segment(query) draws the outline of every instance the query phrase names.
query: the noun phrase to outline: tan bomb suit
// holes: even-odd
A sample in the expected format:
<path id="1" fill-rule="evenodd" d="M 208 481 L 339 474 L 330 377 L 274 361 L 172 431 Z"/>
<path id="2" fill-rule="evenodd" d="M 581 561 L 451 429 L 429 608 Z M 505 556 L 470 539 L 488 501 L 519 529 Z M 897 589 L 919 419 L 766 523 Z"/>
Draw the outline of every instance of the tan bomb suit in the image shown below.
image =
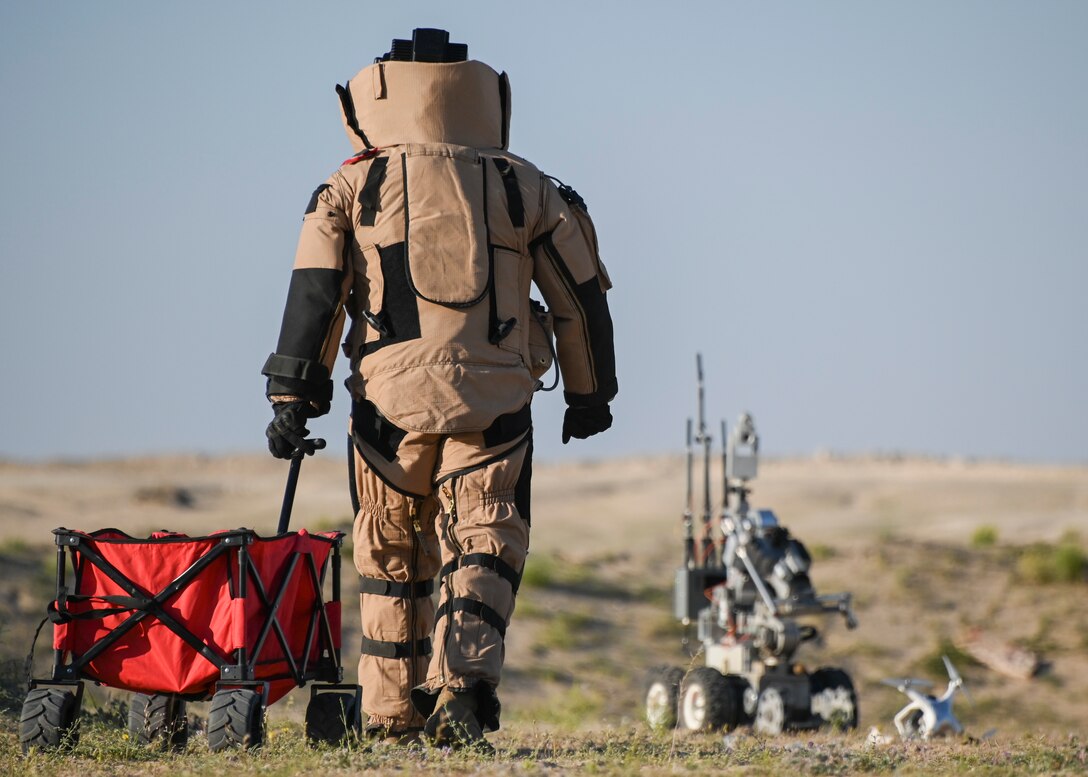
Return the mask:
<path id="1" fill-rule="evenodd" d="M 617 391 L 611 325 L 605 292 L 611 285 L 598 255 L 594 230 L 580 197 L 506 150 L 511 95 L 506 77 L 480 63 L 376 62 L 339 89 L 345 126 L 357 152 L 314 193 L 305 216 L 277 351 L 264 366 L 273 400 L 302 397 L 323 413 L 331 396 L 330 372 L 346 318 L 351 322 L 342 348 L 351 361 L 353 479 L 355 496 L 354 553 L 361 580 L 363 639 L 359 673 L 369 725 L 399 732 L 421 726 L 442 687 L 476 692 L 479 723 L 493 730 L 499 725 L 498 686 L 504 651 L 503 641 L 528 548 L 531 441 L 530 401 L 550 356 L 543 322 L 530 305 L 530 283 L 535 282 L 550 309 L 567 404 L 576 408 L 608 404 Z M 438 613 L 429 594 L 440 571 Z"/>

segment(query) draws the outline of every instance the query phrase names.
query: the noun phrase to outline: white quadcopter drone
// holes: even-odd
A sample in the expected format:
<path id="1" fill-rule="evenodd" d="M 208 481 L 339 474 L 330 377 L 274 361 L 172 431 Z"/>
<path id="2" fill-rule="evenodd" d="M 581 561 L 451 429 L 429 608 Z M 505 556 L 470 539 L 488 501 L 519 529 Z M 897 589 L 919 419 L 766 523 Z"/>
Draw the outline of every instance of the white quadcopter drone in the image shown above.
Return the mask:
<path id="1" fill-rule="evenodd" d="M 936 737 L 963 734 L 964 728 L 952 711 L 954 693 L 961 688 L 971 701 L 963 680 L 947 656 L 941 656 L 949 677 L 948 687 L 940 697 L 922 693 L 914 689 L 932 686 L 930 681 L 911 678 L 894 678 L 883 680 L 884 684 L 897 688 L 911 700 L 894 718 L 895 725 L 902 739 L 907 740 L 918 738 L 925 740 Z"/>

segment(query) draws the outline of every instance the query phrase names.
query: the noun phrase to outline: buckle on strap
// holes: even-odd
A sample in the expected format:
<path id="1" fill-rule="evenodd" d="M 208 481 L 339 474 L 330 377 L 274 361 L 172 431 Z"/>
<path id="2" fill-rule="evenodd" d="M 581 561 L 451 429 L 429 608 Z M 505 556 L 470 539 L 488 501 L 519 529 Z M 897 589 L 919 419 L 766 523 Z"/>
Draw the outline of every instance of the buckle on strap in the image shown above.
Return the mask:
<path id="1" fill-rule="evenodd" d="M 440 607 L 436 616 L 436 620 L 456 612 L 466 612 L 476 616 L 496 630 L 504 641 L 507 625 L 505 619 L 494 609 L 480 601 L 465 597 L 458 597 L 447 601 Z"/>
<path id="2" fill-rule="evenodd" d="M 420 656 L 430 655 L 432 649 L 430 636 L 414 642 L 402 642 L 404 643 L 375 640 L 362 636 L 361 643 L 361 653 L 368 655 L 390 659 L 405 659 Z"/>
<path id="3" fill-rule="evenodd" d="M 366 577 L 360 577 L 359 589 L 360 593 L 386 596 L 407 599 L 426 598 L 434 592 L 434 580 L 428 580 L 409 583 L 403 583 L 382 579 Z"/>
<path id="4" fill-rule="evenodd" d="M 521 580 L 521 574 L 506 562 L 496 555 L 485 553 L 471 553 L 457 558 L 442 567 L 439 574 L 439 581 L 443 580 L 454 571 L 465 566 L 477 566 L 489 569 L 495 572 L 510 584 L 514 595 L 518 592 Z"/>

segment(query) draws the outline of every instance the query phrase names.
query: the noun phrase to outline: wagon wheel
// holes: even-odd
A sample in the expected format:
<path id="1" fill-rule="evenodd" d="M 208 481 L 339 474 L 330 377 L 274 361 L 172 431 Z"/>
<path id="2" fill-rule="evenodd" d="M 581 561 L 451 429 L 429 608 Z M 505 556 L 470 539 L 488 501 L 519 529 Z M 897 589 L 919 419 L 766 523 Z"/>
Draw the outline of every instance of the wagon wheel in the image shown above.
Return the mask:
<path id="1" fill-rule="evenodd" d="M 781 692 L 773 686 L 767 686 L 759 693 L 754 720 L 754 726 L 757 732 L 773 735 L 781 734 L 785 727 L 785 704 Z"/>
<path id="2" fill-rule="evenodd" d="M 157 694 L 149 695 L 137 693 L 133 695 L 129 708 L 128 729 L 132 742 L 165 750 L 182 750 L 188 741 L 188 726 L 185 701 L 171 694 Z"/>
<path id="3" fill-rule="evenodd" d="M 682 726 L 690 730 L 702 731 L 718 729 L 731 720 L 736 720 L 735 693 L 726 678 L 717 670 L 711 667 L 699 667 L 692 670 L 685 676 L 681 687 L 680 716 Z"/>
<path id="4" fill-rule="evenodd" d="M 684 674 L 680 668 L 671 666 L 653 668 L 648 674 L 644 698 L 646 719 L 650 727 L 655 730 L 662 730 L 675 728 L 678 722 L 679 689 Z"/>
<path id="5" fill-rule="evenodd" d="M 212 699 L 208 720 L 208 743 L 211 750 L 216 752 L 235 747 L 256 748 L 263 743 L 263 713 L 260 694 L 246 689 L 217 690 Z"/>
<path id="6" fill-rule="evenodd" d="M 825 667 L 817 670 L 810 675 L 811 698 L 811 708 L 813 713 L 834 728 L 842 730 L 856 729 L 858 724 L 858 705 L 856 693 L 850 676 L 844 670 L 837 668 Z"/>
<path id="7" fill-rule="evenodd" d="M 357 707 L 355 694 L 328 692 L 313 695 L 307 706 L 305 720 L 305 734 L 310 743 L 315 745 L 321 743 L 339 745 L 357 734 L 360 712 Z"/>
<path id="8" fill-rule="evenodd" d="M 33 689 L 28 693 L 22 708 L 19 723 L 19 739 L 23 754 L 29 753 L 32 749 L 45 750 L 69 749 L 79 743 L 79 729 L 78 722 L 79 704 L 75 693 L 58 687 L 43 687 Z"/>

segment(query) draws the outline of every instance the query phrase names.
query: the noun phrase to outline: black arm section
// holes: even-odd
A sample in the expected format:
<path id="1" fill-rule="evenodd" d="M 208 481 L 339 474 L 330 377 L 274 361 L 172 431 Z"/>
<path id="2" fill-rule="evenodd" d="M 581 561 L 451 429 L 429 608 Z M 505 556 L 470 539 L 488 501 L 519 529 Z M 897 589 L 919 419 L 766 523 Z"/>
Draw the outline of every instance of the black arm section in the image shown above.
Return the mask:
<path id="1" fill-rule="evenodd" d="M 294 395 L 313 403 L 319 416 L 327 413 L 330 407 L 333 389 L 331 377 L 327 368 L 321 362 L 273 353 L 268 358 L 261 372 L 268 378 L 266 395 L 270 397 L 276 395 Z"/>

